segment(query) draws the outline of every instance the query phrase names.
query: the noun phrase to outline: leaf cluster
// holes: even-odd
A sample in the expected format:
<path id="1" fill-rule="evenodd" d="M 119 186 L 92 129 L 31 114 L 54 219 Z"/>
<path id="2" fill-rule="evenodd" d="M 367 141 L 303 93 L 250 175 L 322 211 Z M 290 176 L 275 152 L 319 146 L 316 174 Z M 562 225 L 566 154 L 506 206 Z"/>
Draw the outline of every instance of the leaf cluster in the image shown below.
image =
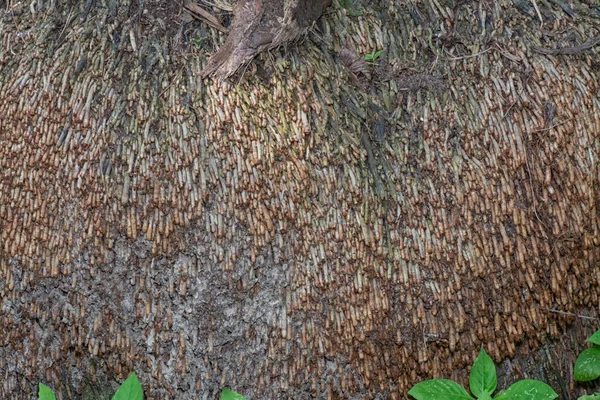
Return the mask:
<path id="1" fill-rule="evenodd" d="M 121 385 L 112 398 L 112 400 L 143 400 L 143 392 L 142 387 L 134 371 Z M 38 400 L 56 400 L 54 393 L 50 388 L 42 383 L 39 383 L 38 396 Z"/>
<path id="2" fill-rule="evenodd" d="M 143 389 L 134 371 L 119 388 L 111 400 L 143 400 Z M 42 383 L 39 383 L 38 400 L 57 400 L 52 390 L 47 386 Z M 221 393 L 220 400 L 246 400 L 245 397 L 229 389 L 224 388 Z"/>
<path id="3" fill-rule="evenodd" d="M 482 348 L 472 367 L 469 378 L 469 385 L 471 393 L 478 399 L 485 400 L 495 399 L 502 400 L 552 400 L 559 397 L 551 387 L 541 381 L 533 380 L 522 380 L 513 384 L 505 391 L 500 391 L 496 396 L 492 397 L 497 387 L 497 376 L 493 361 Z M 461 386 L 451 380 L 443 379 L 434 379 L 418 383 L 409 391 L 409 395 L 418 400 L 471 400 L 475 399 Z"/>
<path id="4" fill-rule="evenodd" d="M 482 348 L 471 369 L 469 379 L 469 386 L 471 394 L 477 399 L 484 400 L 552 400 L 558 398 L 556 392 L 549 386 L 541 381 L 528 379 L 519 381 L 510 386 L 506 391 L 502 390 L 492 397 L 497 388 L 497 377 L 494 362 Z M 418 383 L 408 393 L 417 400 L 471 400 L 475 399 L 464 388 L 457 383 L 446 379 L 433 379 Z M 594 345 L 583 351 L 576 360 L 574 371 L 574 377 L 576 381 L 591 381 L 600 377 L 600 329 L 586 340 Z M 134 371 L 118 389 L 111 400 L 143 400 L 143 389 Z M 42 383 L 39 383 L 38 400 L 56 400 L 54 393 L 50 388 Z M 221 393 L 220 400 L 246 400 L 245 397 L 225 387 Z M 582 396 L 577 400 L 600 400 L 600 392 L 595 394 Z M 381 50 L 369 55 L 364 58 L 373 61 L 380 56 Z"/>

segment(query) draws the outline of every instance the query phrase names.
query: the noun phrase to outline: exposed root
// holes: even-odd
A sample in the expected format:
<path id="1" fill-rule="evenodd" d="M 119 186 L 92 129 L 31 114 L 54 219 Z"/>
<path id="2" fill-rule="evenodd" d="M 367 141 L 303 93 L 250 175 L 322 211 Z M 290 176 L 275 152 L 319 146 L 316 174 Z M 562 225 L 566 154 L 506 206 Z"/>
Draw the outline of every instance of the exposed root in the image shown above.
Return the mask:
<path id="1" fill-rule="evenodd" d="M 329 4 L 329 0 L 242 0 L 234 7 L 234 17 L 228 38 L 221 48 L 210 59 L 207 66 L 200 74 L 205 77 L 213 75 L 220 79 L 224 79 L 232 75 L 242 66 L 250 61 L 257 55 L 266 50 L 272 49 L 294 40 L 304 33 L 309 26 L 320 17 L 325 7 Z"/>

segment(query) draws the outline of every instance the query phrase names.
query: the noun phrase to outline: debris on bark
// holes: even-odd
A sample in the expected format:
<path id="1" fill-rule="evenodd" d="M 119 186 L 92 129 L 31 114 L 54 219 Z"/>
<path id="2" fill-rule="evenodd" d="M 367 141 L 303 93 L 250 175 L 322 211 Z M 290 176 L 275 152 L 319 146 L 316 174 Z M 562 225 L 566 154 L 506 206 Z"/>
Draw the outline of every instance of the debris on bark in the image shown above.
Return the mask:
<path id="1" fill-rule="evenodd" d="M 190 14 L 196 18 L 203 20 L 205 22 L 210 26 L 224 33 L 228 33 L 229 29 L 223 26 L 218 20 L 218 19 L 211 14 L 195 3 L 191 2 L 185 2 L 184 7 Z"/>
<path id="2" fill-rule="evenodd" d="M 339 58 L 341 63 L 345 67 L 353 74 L 353 78 L 358 82 L 360 82 L 360 77 L 367 81 L 371 81 L 371 72 L 368 64 L 365 59 L 356 54 L 356 52 L 352 47 L 346 46 L 340 51 Z"/>
<path id="3" fill-rule="evenodd" d="M 595 46 L 600 43 L 600 36 L 596 36 L 590 39 L 589 39 L 580 45 L 571 47 L 566 47 L 554 49 L 543 48 L 535 46 L 531 48 L 536 52 L 541 54 L 552 55 L 576 55 L 591 49 Z"/>

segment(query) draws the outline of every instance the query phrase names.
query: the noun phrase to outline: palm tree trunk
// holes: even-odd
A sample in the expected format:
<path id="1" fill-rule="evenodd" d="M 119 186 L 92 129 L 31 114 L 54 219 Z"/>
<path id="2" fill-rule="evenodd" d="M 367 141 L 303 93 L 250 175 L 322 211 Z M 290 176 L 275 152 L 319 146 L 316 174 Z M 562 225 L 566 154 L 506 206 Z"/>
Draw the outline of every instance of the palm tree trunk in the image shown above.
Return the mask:
<path id="1" fill-rule="evenodd" d="M 572 1 L 576 22 L 560 8 L 539 10 L 544 26 L 533 8 L 515 7 L 512 2 L 394 1 L 335 1 L 302 39 L 260 55 L 227 81 L 198 76 L 226 36 L 182 12 L 181 5 L 167 1 L 14 2 L 0 3 L 0 386 L 0 399 L 29 399 L 40 381 L 54 388 L 61 398 L 105 397 L 134 369 L 149 399 L 213 399 L 226 386 L 254 399 L 294 398 L 400 398 L 418 381 L 438 376 L 464 381 L 481 345 L 502 366 L 501 382 L 525 376 L 547 380 L 564 396 L 578 394 L 569 375 L 569 354 L 576 354 L 595 324 L 576 315 L 598 318 L 600 242 L 599 226 L 600 124 L 598 49 L 592 46 L 572 55 L 541 54 L 533 48 L 576 47 L 594 37 L 599 15 L 583 2 Z"/>

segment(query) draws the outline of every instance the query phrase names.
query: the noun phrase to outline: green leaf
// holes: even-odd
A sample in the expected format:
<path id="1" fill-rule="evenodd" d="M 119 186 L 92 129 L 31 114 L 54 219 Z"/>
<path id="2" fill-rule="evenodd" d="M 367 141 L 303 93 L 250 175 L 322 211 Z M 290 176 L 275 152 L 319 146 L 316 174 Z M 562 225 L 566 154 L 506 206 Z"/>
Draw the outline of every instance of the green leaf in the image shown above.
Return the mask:
<path id="1" fill-rule="evenodd" d="M 491 395 L 486 392 L 483 392 L 481 395 L 477 396 L 477 399 L 480 400 L 492 400 L 492 399 Z"/>
<path id="2" fill-rule="evenodd" d="M 587 339 L 587 342 L 594 343 L 592 344 L 600 345 L 600 330 L 597 330 L 592 336 Z"/>
<path id="3" fill-rule="evenodd" d="M 39 382 L 38 400 L 56 400 L 55 396 L 52 390 L 47 386 Z"/>
<path id="4" fill-rule="evenodd" d="M 373 59 L 375 59 L 379 58 L 382 52 L 382 50 L 378 50 L 380 51 L 375 52 L 373 56 Z"/>
<path id="5" fill-rule="evenodd" d="M 111 400 L 143 400 L 143 391 L 140 383 L 134 371 L 119 388 Z"/>
<path id="6" fill-rule="evenodd" d="M 198 38 L 195 38 L 190 41 L 193 46 L 197 49 L 201 48 L 202 45 L 204 41 L 204 38 L 202 37 Z"/>
<path id="7" fill-rule="evenodd" d="M 246 400 L 245 397 L 229 389 L 225 388 L 224 388 L 221 393 L 220 400 Z"/>
<path id="8" fill-rule="evenodd" d="M 578 400 L 600 400 L 600 393 L 598 392 L 597 392 L 592 395 L 584 395 L 579 397 Z"/>
<path id="9" fill-rule="evenodd" d="M 600 377 L 600 346 L 593 346 L 583 351 L 579 356 L 576 361 L 574 369 L 574 377 L 576 381 L 590 381 Z"/>
<path id="10" fill-rule="evenodd" d="M 373 55 L 371 54 L 366 54 L 365 56 L 365 60 L 373 60 Z"/>
<path id="11" fill-rule="evenodd" d="M 482 348 L 477 358 L 474 363 L 470 373 L 469 384 L 472 394 L 480 398 L 484 392 L 490 395 L 494 392 L 497 386 L 497 379 L 495 367 L 493 361 Z"/>
<path id="12" fill-rule="evenodd" d="M 522 380 L 511 385 L 502 395 L 494 397 L 495 399 L 502 400 L 552 400 L 558 398 L 558 396 L 552 388 L 543 382 L 535 380 Z"/>
<path id="13" fill-rule="evenodd" d="M 421 382 L 416 385 L 407 393 L 418 400 L 473 400 L 473 399 L 462 386 L 450 380 L 444 379 L 434 379 Z"/>

